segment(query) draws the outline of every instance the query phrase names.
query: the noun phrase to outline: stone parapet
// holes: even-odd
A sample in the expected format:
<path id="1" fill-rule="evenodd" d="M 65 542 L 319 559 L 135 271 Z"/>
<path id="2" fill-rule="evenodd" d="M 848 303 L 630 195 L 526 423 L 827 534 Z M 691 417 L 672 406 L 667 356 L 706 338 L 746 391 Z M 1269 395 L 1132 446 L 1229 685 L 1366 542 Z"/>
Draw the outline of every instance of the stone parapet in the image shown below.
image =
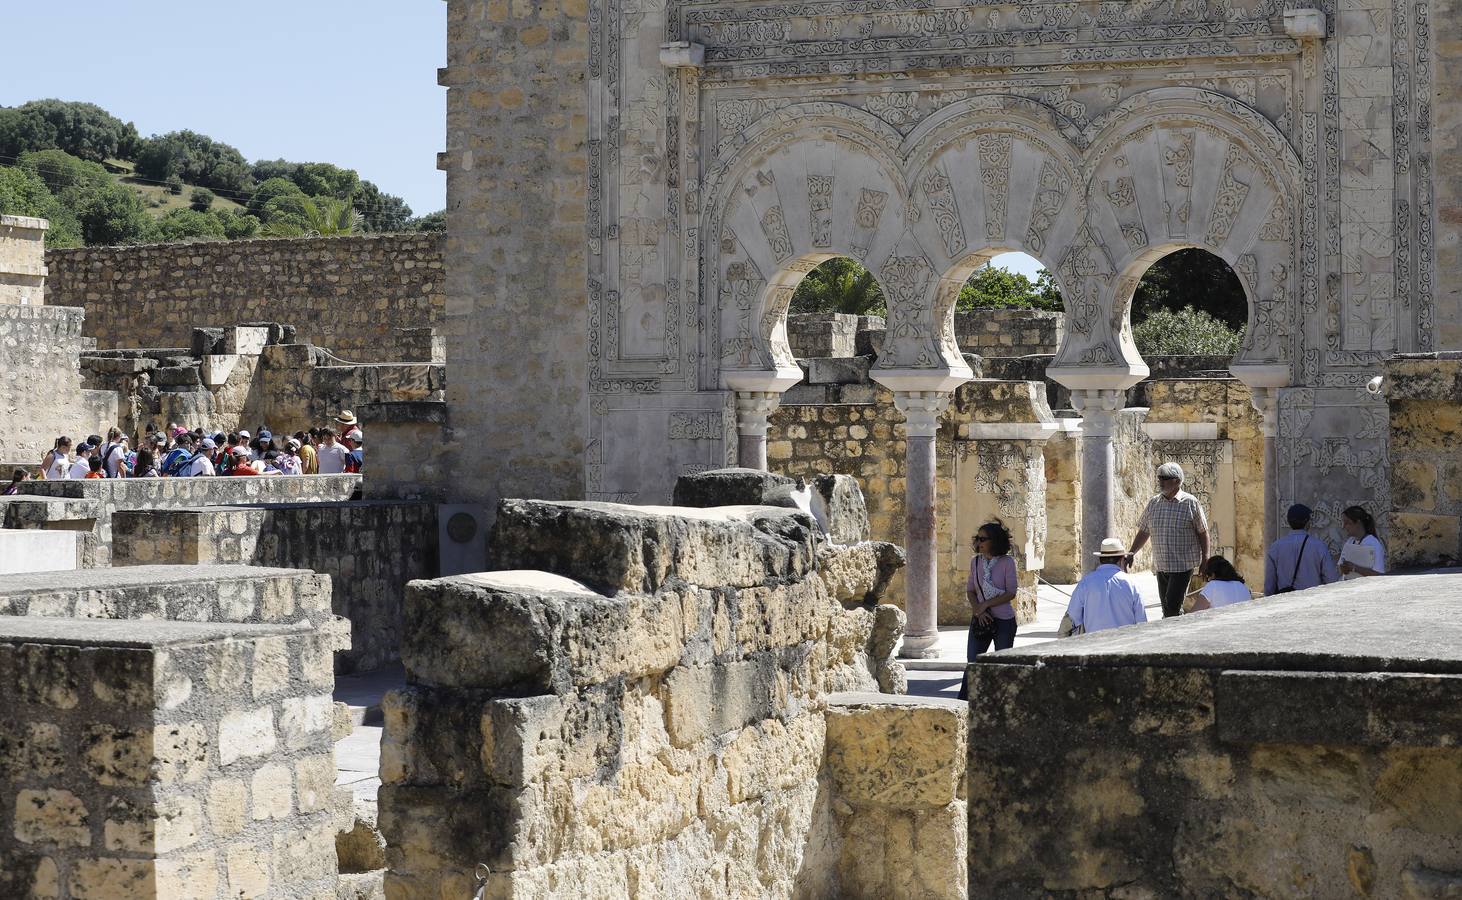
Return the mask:
<path id="1" fill-rule="evenodd" d="M 304 622 L 293 626 L 86 620 L 26 616 L 0 619 L 0 677 L 8 688 L 0 729 L 0 893 L 7 897 L 112 898 L 334 897 L 336 877 L 334 764 L 330 732 L 330 646 Z"/>
<path id="2" fill-rule="evenodd" d="M 112 566 L 168 564 L 212 566 L 199 574 L 240 568 L 229 564 L 299 568 L 319 572 L 333 595 L 323 606 L 350 620 L 351 647 L 336 658 L 341 672 L 379 668 L 399 660 L 403 600 L 407 581 L 437 575 L 437 515 L 432 504 L 405 502 L 324 502 L 243 507 L 221 506 L 182 509 L 118 510 L 113 517 Z"/>
<path id="3" fill-rule="evenodd" d="M 43 302 L 43 288 L 47 272 L 44 260 L 44 237 L 50 223 L 43 219 L 10 215 L 0 215 L 0 305 L 40 306 Z"/>
<path id="4" fill-rule="evenodd" d="M 1462 632 L 1452 611 L 1462 595 L 1462 580 L 1453 575 L 1359 580 L 983 657 L 970 667 L 969 880 L 990 897 L 1103 895 L 1119 884 L 1129 896 L 1174 897 L 1439 897 L 1462 889 L 1462 825 L 1456 800 L 1462 754 L 1455 741 L 1462 698 Z"/>
<path id="5" fill-rule="evenodd" d="M 119 510 L 185 508 L 207 506 L 303 502 L 340 502 L 351 500 L 359 492 L 362 478 L 359 474 L 233 478 L 224 477 L 67 480 L 57 481 L 33 480 L 21 484 L 22 498 L 39 497 L 92 501 L 90 526 L 82 519 L 70 525 L 50 517 L 51 524 L 42 527 L 72 527 L 83 531 L 82 558 L 84 567 L 104 567 L 111 563 L 112 515 Z M 24 503 L 13 503 L 4 508 L 4 527 L 31 527 Z"/>
<path id="6" fill-rule="evenodd" d="M 824 702 L 829 691 L 872 689 L 869 655 L 892 653 L 898 611 L 844 610 L 810 571 L 813 526 L 806 514 L 767 507 L 639 508 L 610 504 L 503 501 L 494 537 L 499 563 L 551 567 L 551 571 L 505 570 L 413 583 L 408 589 L 403 657 L 409 686 L 385 698 L 380 827 L 387 840 L 388 897 L 469 895 L 478 862 L 490 866 L 486 897 L 614 895 L 785 896 L 824 889 L 836 879 L 835 824 L 823 790 Z"/>

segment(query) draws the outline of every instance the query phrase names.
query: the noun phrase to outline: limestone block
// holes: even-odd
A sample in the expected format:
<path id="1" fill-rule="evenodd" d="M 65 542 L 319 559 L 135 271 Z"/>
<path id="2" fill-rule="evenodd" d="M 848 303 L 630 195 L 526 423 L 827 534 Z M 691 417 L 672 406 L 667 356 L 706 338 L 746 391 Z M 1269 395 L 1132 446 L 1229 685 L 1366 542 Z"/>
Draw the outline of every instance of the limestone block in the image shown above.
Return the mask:
<path id="1" fill-rule="evenodd" d="M 829 697 L 827 720 L 827 767 L 841 796 L 851 802 L 905 809 L 944 807 L 963 796 L 967 715 L 965 703 L 925 698 L 897 698 L 881 694 L 834 694 Z"/>
<path id="2" fill-rule="evenodd" d="M 624 590 L 650 593 L 659 589 L 671 578 L 706 587 L 749 587 L 775 581 L 801 578 L 812 569 L 814 525 L 806 514 L 752 506 L 697 509 L 674 507 L 633 507 L 619 504 L 506 500 L 500 504 L 490 539 L 490 560 L 496 569 L 538 569 L 560 575 L 608 594 Z"/>
<path id="3" fill-rule="evenodd" d="M 854 357 L 819 357 L 806 360 L 808 371 L 806 383 L 813 385 L 830 384 L 869 384 L 872 356 L 856 356 Z"/>
<path id="4" fill-rule="evenodd" d="M 667 674 L 664 680 L 666 727 L 672 742 L 679 747 L 693 746 L 710 737 L 739 729 L 770 716 L 774 712 L 778 669 L 773 658 L 762 656 L 754 660 L 676 667 Z"/>
<path id="5" fill-rule="evenodd" d="M 901 548 L 888 542 L 862 542 L 851 546 L 823 544 L 818 548 L 817 573 L 827 588 L 828 594 L 835 600 L 846 605 L 868 605 L 877 603 L 883 596 L 894 573 L 905 565 L 906 560 Z"/>
<path id="6" fill-rule="evenodd" d="M 968 818 L 965 801 L 953 801 L 942 808 L 903 810 L 855 805 L 838 818 L 840 842 L 837 870 L 838 896 L 855 898 L 915 897 L 963 900 L 968 896 L 967 838 Z"/>
<path id="7" fill-rule="evenodd" d="M 695 507 L 743 506 L 748 505 L 786 505 L 786 498 L 794 485 L 793 479 L 783 475 L 755 469 L 741 468 L 726 468 L 679 476 L 674 489 L 673 502 L 676 506 Z"/>
<path id="8" fill-rule="evenodd" d="M 1394 567 L 1417 565 L 1453 565 L 1462 559 L 1462 519 L 1454 515 L 1441 515 L 1394 512 L 1390 518 L 1389 564 Z"/>

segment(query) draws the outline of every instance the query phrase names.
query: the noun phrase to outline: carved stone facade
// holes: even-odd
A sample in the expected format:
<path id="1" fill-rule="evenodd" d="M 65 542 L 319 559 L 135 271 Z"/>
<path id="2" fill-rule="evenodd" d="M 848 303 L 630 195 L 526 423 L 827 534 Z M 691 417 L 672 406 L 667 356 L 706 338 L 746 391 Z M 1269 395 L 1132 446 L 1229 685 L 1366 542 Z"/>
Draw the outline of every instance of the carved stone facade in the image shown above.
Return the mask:
<path id="1" fill-rule="evenodd" d="M 1430 6 L 1372 0 L 1321 0 L 1317 17 L 1270 0 L 1215 0 L 1206 3 L 984 2 L 959 6 L 910 0 L 732 4 L 724 2 L 590 0 L 587 11 L 587 144 L 564 148 L 586 163 L 582 210 L 586 228 L 589 419 L 583 487 L 592 499 L 664 500 L 666 473 L 725 463 L 736 446 L 731 391 L 781 391 L 800 377 L 786 338 L 785 313 L 794 286 L 814 265 L 836 254 L 859 258 L 876 274 L 889 300 L 888 331 L 873 376 L 896 390 L 900 378 L 937 378 L 950 387 L 971 376 L 958 352 L 951 316 L 956 290 L 975 266 L 999 251 L 1023 250 L 1048 265 L 1068 302 L 1067 325 L 1053 374 L 1072 387 L 1109 390 L 1147 374 L 1131 339 L 1127 307 L 1145 269 L 1167 252 L 1194 246 L 1219 254 L 1238 272 L 1250 300 L 1249 325 L 1234 370 L 1252 385 L 1280 388 L 1291 430 L 1281 432 L 1283 498 L 1314 498 L 1326 471 L 1379 450 L 1384 427 L 1356 435 L 1345 411 L 1384 354 L 1437 345 L 1431 139 Z M 447 77 L 466 101 L 483 81 L 468 60 Z M 1384 477 L 1346 486 L 1346 497 L 1384 505 Z M 687 432 L 671 423 L 720 415 L 721 434 Z M 487 9 L 486 0 L 454 0 L 461 23 Z M 457 171 L 458 186 L 497 176 Z"/>

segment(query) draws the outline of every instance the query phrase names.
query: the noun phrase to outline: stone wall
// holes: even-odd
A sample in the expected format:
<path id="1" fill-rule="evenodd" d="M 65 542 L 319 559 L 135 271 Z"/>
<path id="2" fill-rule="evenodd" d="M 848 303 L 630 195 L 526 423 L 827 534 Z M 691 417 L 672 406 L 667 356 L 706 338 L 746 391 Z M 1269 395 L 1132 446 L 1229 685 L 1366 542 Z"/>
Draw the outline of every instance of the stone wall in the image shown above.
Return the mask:
<path id="1" fill-rule="evenodd" d="M 113 514 L 113 566 L 168 564 L 213 566 L 239 564 L 307 569 L 329 576 L 335 613 L 350 620 L 352 646 L 337 657 L 338 671 L 371 670 L 398 661 L 405 587 L 408 581 L 437 575 L 437 515 L 432 504 L 392 502 L 356 502 L 344 503 L 273 504 L 254 507 L 216 506 L 186 509 L 123 510 Z"/>
<path id="2" fill-rule="evenodd" d="M 1039 354 L 1055 354 L 1059 348 L 1064 334 L 1064 313 L 1027 309 L 982 309 L 958 312 L 955 317 L 955 336 L 961 351 L 987 357 L 1020 357 Z"/>
<path id="3" fill-rule="evenodd" d="M 333 897 L 336 878 L 335 768 L 331 740 L 330 649 L 309 625 L 255 625 L 22 617 L 0 619 L 0 671 L 9 695 L 0 723 L 0 884 L 0 895 L 59 898 L 130 897 Z"/>
<path id="4" fill-rule="evenodd" d="M 1391 507 L 1387 545 L 1389 566 L 1450 566 L 1462 563 L 1462 353 L 1397 356 L 1386 364 L 1386 389 L 1390 413 L 1390 487 Z"/>
<path id="5" fill-rule="evenodd" d="M 381 829 L 387 839 L 388 897 L 468 895 L 477 863 L 490 866 L 486 897 L 630 896 L 777 897 L 836 894 L 841 850 L 839 825 L 858 810 L 838 793 L 880 810 L 892 833 L 919 820 L 919 839 L 889 848 L 889 869 L 897 874 L 918 850 L 957 849 L 960 762 L 949 759 L 962 740 L 958 716 L 889 715 L 876 723 L 912 736 L 896 754 L 864 739 L 868 729 L 824 725 L 827 694 L 870 684 L 863 662 L 872 610 L 846 610 L 829 598 L 814 570 L 813 522 L 802 513 L 770 507 L 671 508 L 507 500 L 498 511 L 492 542 L 496 571 L 412 584 L 408 594 L 403 653 L 409 686 L 386 697 L 382 752 Z M 905 882 L 936 898 L 962 896 L 957 856 L 947 852 L 923 858 Z M 831 729 L 845 764 L 835 774 L 824 767 Z M 857 883 L 877 885 L 870 860 Z"/>
<path id="6" fill-rule="evenodd" d="M 351 362 L 425 361 L 421 330 L 440 325 L 445 312 L 442 234 L 390 234 L 346 237 L 244 241 L 52 250 L 47 253 L 46 303 L 85 309 L 85 331 L 103 348 L 188 346 L 192 328 L 262 321 L 289 322 L 297 325 L 300 339 L 327 348 Z"/>
<path id="7" fill-rule="evenodd" d="M 0 463 L 26 464 L 38 467 L 44 453 L 52 447 L 57 436 L 67 435 L 77 444 L 89 433 L 103 433 L 117 417 L 117 397 L 109 392 L 84 391 L 77 358 L 84 345 L 82 310 L 62 307 L 0 303 Z M 5 275 L 0 272 L 0 286 Z"/>
<path id="8" fill-rule="evenodd" d="M 339 502 L 353 499 L 360 491 L 361 475 L 310 475 L 306 476 L 165 478 L 45 481 L 23 482 L 21 495 L 0 500 L 4 528 L 36 527 L 82 531 L 82 565 L 89 567 L 105 567 L 111 563 L 112 515 L 119 510 L 183 508 L 207 506 L 303 502 Z"/>
<path id="9" fill-rule="evenodd" d="M 1453 575 L 1356 581 L 989 656 L 970 667 L 969 881 L 988 897 L 1447 897 L 1462 892 L 1462 819 L 1458 799 L 1462 752 L 1456 745 L 1462 636 L 1453 612 L 1462 595 L 1462 581 Z"/>
<path id="10" fill-rule="evenodd" d="M 616 376 L 601 370 L 599 361 L 619 354 L 599 351 L 591 368 L 588 329 L 607 301 L 602 280 L 585 285 L 591 257 L 655 254 L 655 233 L 624 235 L 624 244 L 586 246 L 585 224 L 616 199 L 588 195 L 590 117 L 586 84 L 589 40 L 588 3 L 578 0 L 547 4 L 506 4 L 496 0 L 450 0 L 448 7 L 448 66 L 439 75 L 447 90 L 447 147 L 438 164 L 447 171 L 448 218 L 445 332 L 450 372 L 451 438 L 457 456 L 449 466 L 455 499 L 493 506 L 500 496 L 585 497 L 589 447 L 586 385 L 592 392 Z M 610 154 L 597 142 L 592 152 Z"/>

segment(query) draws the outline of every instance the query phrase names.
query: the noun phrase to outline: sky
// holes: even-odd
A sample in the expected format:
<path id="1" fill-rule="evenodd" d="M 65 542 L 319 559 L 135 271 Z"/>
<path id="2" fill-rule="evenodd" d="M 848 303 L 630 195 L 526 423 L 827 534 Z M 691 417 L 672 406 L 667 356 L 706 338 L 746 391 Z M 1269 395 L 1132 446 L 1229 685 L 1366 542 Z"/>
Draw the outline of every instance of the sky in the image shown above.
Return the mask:
<path id="1" fill-rule="evenodd" d="M 418 216 L 445 207 L 445 180 L 434 164 L 445 143 L 445 90 L 436 84 L 436 72 L 446 58 L 446 3 L 436 0 L 251 0 L 247 4 L 170 0 L 67 0 L 45 4 L 0 0 L 5 35 L 4 74 L 0 79 L 0 107 L 48 97 L 96 103 L 147 135 L 189 128 L 236 147 L 248 158 L 327 162 L 354 169 L 388 193 L 404 197 Z"/>
<path id="2" fill-rule="evenodd" d="M 1025 276 L 1035 283 L 1039 270 L 1044 267 L 1038 260 L 1024 253 L 1013 252 L 998 255 L 991 259 L 991 265 L 995 267 L 1001 267 Z"/>

